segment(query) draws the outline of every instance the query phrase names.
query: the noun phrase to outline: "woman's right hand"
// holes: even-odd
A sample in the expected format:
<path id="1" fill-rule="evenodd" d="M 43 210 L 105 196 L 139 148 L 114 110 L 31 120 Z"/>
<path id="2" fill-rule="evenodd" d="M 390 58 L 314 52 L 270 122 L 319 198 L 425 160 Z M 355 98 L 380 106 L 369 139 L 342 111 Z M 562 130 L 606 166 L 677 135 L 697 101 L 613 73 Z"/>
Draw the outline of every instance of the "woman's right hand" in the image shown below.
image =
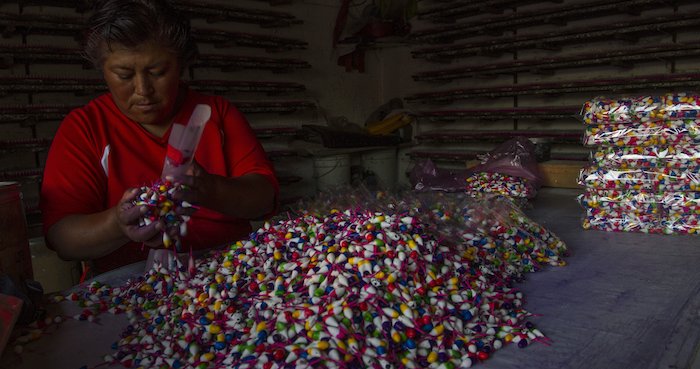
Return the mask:
<path id="1" fill-rule="evenodd" d="M 152 248 L 164 248 L 162 232 L 165 227 L 163 221 L 160 219 L 144 226 L 140 225 L 140 219 L 148 210 L 147 205 L 136 205 L 133 203 L 139 194 L 139 189 L 133 188 L 125 191 L 122 197 L 116 207 L 118 225 L 122 233 L 129 239 L 136 242 L 141 242 L 145 245 Z"/>

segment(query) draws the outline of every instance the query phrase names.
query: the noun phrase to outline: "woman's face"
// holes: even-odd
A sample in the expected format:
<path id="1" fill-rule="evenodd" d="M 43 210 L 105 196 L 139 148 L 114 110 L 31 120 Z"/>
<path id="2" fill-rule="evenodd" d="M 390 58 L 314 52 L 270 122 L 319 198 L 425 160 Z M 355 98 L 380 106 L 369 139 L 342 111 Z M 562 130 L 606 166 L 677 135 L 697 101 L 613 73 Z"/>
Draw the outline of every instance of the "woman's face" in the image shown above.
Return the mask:
<path id="1" fill-rule="evenodd" d="M 116 104 L 122 113 L 148 130 L 154 132 L 164 133 L 170 125 L 172 118 L 176 112 L 176 103 L 178 99 L 181 67 L 176 54 L 170 50 L 161 46 L 152 44 L 147 44 L 135 49 L 128 49 L 119 45 L 113 45 L 111 51 L 107 50 L 102 67 L 104 78 Z"/>

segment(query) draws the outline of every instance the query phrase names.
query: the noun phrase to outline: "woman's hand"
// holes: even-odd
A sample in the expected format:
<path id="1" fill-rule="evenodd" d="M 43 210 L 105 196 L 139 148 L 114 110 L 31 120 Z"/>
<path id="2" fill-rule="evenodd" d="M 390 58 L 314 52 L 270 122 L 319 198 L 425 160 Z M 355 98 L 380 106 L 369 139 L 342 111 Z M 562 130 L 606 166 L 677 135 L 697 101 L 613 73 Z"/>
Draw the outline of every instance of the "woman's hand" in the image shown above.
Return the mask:
<path id="1" fill-rule="evenodd" d="M 163 248 L 163 231 L 165 224 L 159 219 L 145 226 L 140 226 L 140 219 L 148 210 L 146 205 L 133 205 L 140 193 L 139 189 L 130 189 L 124 192 L 120 200 L 115 206 L 98 213 L 88 214 L 75 214 L 67 216 L 54 224 L 48 231 L 46 236 L 49 243 L 56 251 L 61 258 L 67 260 L 88 260 L 105 256 L 121 247 L 129 241 L 141 242 L 145 245 L 152 248 Z"/>
<path id="2" fill-rule="evenodd" d="M 196 206 L 208 204 L 213 196 L 213 193 L 216 179 L 214 175 L 210 174 L 195 161 L 193 161 L 185 174 L 182 178 L 178 178 L 177 182 L 185 186 L 185 188 L 174 193 L 173 198 L 178 201 L 185 201 L 195 207 L 182 207 L 178 209 L 178 214 L 183 215 L 191 215 L 196 209 Z"/>
<path id="3" fill-rule="evenodd" d="M 118 225 L 122 233 L 129 239 L 136 242 L 141 242 L 145 245 L 152 248 L 164 248 L 162 232 L 165 226 L 161 219 L 144 226 L 140 225 L 140 220 L 144 214 L 148 211 L 147 205 L 135 205 L 133 202 L 139 194 L 139 189 L 133 188 L 125 191 L 122 197 L 116 207 Z"/>
<path id="4" fill-rule="evenodd" d="M 238 177 L 230 178 L 210 173 L 195 161 L 193 161 L 185 176 L 178 181 L 187 188 L 176 193 L 173 197 L 178 200 L 186 201 L 195 206 L 184 211 L 189 211 L 189 215 L 200 206 L 233 217 L 245 219 L 256 219 L 272 211 L 275 206 L 275 190 L 270 181 L 260 174 L 252 173 Z"/>

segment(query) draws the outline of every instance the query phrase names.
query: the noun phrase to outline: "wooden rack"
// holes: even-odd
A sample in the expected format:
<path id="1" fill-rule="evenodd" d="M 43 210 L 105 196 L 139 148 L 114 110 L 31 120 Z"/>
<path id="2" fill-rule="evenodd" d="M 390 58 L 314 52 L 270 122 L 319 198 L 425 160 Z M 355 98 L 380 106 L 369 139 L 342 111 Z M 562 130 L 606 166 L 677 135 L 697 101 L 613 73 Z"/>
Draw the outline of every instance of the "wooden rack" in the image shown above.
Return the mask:
<path id="1" fill-rule="evenodd" d="M 34 105 L 30 104 L 26 105 L 0 106 L 0 124 L 5 123 L 22 123 L 26 125 L 35 124 L 42 121 L 60 121 L 69 112 L 78 106 L 60 105 Z"/>
<path id="2" fill-rule="evenodd" d="M 249 34 L 251 33 L 236 32 L 214 29 L 192 29 L 193 36 L 197 42 L 211 43 L 216 47 L 222 48 L 235 46 L 246 47 L 261 48 L 270 51 L 277 51 L 301 49 L 306 49 L 308 45 L 307 42 L 294 39 L 263 35 Z"/>
<path id="3" fill-rule="evenodd" d="M 580 130 L 570 131 L 572 130 L 437 130 L 422 133 L 416 136 L 419 141 L 445 143 L 482 141 L 497 142 L 502 142 L 514 137 L 539 138 L 547 138 L 553 143 L 580 143 L 584 133 Z"/>
<path id="4" fill-rule="evenodd" d="M 38 182 L 41 180 L 43 173 L 43 168 L 30 168 L 28 169 L 6 170 L 0 171 L 0 181 L 16 181 L 20 180 L 23 182 Z"/>
<path id="5" fill-rule="evenodd" d="M 201 54 L 192 67 L 213 68 L 218 68 L 225 72 L 233 70 L 246 69 L 255 69 L 270 70 L 276 72 L 289 72 L 300 69 L 307 69 L 312 66 L 305 60 L 293 59 L 253 57 L 219 54 Z"/>
<path id="6" fill-rule="evenodd" d="M 488 152 L 482 151 L 463 150 L 455 151 L 451 151 L 445 150 L 441 151 L 421 150 L 414 150 L 406 153 L 412 160 L 425 159 L 429 159 L 433 161 L 446 162 L 464 164 L 465 162 L 478 159 L 480 155 L 486 154 Z M 556 160 L 579 161 L 587 160 L 589 156 L 588 154 L 582 154 L 562 153 L 552 152 L 550 155 L 550 160 Z"/>
<path id="7" fill-rule="evenodd" d="M 472 119 L 487 120 L 491 121 L 507 119 L 537 119 L 544 120 L 573 118 L 577 116 L 581 108 L 580 106 L 572 106 L 568 107 L 564 106 L 562 107 L 545 107 L 523 108 L 485 109 L 442 110 L 426 111 L 418 111 L 416 116 L 432 121 L 453 121 L 467 119 Z"/>
<path id="8" fill-rule="evenodd" d="M 63 17 L 40 15 L 13 14 L 0 12 L 0 34 L 6 38 L 15 34 L 19 34 L 25 36 L 31 34 L 37 34 L 64 35 L 76 37 L 84 30 L 84 22 L 81 18 L 71 17 Z"/>
<path id="9" fill-rule="evenodd" d="M 234 6 L 227 4 L 218 4 L 214 8 L 210 2 L 194 0 L 176 0 L 172 2 L 174 6 L 192 18 L 204 18 L 211 22 L 222 21 L 257 24 L 264 27 L 286 27 L 297 24 L 304 23 L 298 19 L 286 12 L 255 9 Z M 51 6 L 69 8 L 75 9 L 79 13 L 84 13 L 92 8 L 93 0 L 75 0 L 71 1 L 51 0 L 20 0 L 18 4 L 21 13 L 27 6 Z M 282 4 L 280 0 L 276 2 Z"/>
<path id="10" fill-rule="evenodd" d="M 565 81 L 554 83 L 537 83 L 477 88 L 462 89 L 414 94 L 405 98 L 409 102 L 437 103 L 451 102 L 476 97 L 501 97 L 527 95 L 557 94 L 586 92 L 594 94 L 601 92 L 626 92 L 643 89 L 657 89 L 694 88 L 700 86 L 700 74 L 672 74 L 666 75 L 641 76 L 622 79 L 599 79 L 572 81 Z"/>
<path id="11" fill-rule="evenodd" d="M 446 23 L 453 22 L 459 19 L 473 16 L 479 14 L 500 13 L 507 9 L 511 9 L 517 6 L 521 6 L 539 3 L 559 3 L 562 1 L 552 0 L 468 0 L 464 1 L 440 1 L 438 6 L 434 6 L 418 12 L 418 18 L 432 21 L 438 23 Z"/>
<path id="12" fill-rule="evenodd" d="M 583 27 L 562 31 L 522 36 L 513 36 L 478 42 L 449 45 L 415 50 L 411 52 L 414 58 L 424 58 L 435 61 L 445 61 L 467 56 L 488 55 L 497 55 L 518 50 L 537 49 L 557 50 L 563 45 L 570 45 L 602 40 L 622 40 L 633 41 L 642 36 L 662 32 L 670 32 L 675 30 L 700 26 L 700 18 L 695 14 L 681 14 L 672 16 L 661 16 L 641 19 L 633 22 L 622 22 L 607 25 L 603 28 L 596 26 Z"/>
<path id="13" fill-rule="evenodd" d="M 700 42 L 692 42 L 685 44 L 650 45 L 649 46 L 623 49 L 604 53 L 587 53 L 563 57 L 546 57 L 505 62 L 463 66 L 458 68 L 444 69 L 418 73 L 412 76 L 415 81 L 450 81 L 463 78 L 471 78 L 475 77 L 528 72 L 535 74 L 543 74 L 552 73 L 556 70 L 568 68 L 577 68 L 604 65 L 612 65 L 624 68 L 630 68 L 635 63 L 653 60 L 674 60 L 678 58 L 697 57 L 700 53 Z"/>
<path id="14" fill-rule="evenodd" d="M 245 113 L 279 113 L 283 114 L 292 113 L 299 111 L 304 111 L 316 109 L 316 104 L 310 101 L 296 100 L 290 100 L 288 101 L 256 101 L 252 102 L 246 101 L 233 101 L 234 105 L 240 110 Z"/>
<path id="15" fill-rule="evenodd" d="M 81 64 L 88 68 L 92 67 L 88 60 L 82 56 L 82 50 L 75 48 L 60 48 L 48 46 L 10 45 L 0 45 L 0 68 L 8 68 L 13 65 L 20 64 L 42 63 Z M 256 69 L 273 71 L 278 73 L 289 72 L 300 69 L 307 69 L 311 67 L 309 63 L 301 59 L 258 57 L 226 54 L 200 54 L 192 67 L 197 68 L 218 68 L 224 71 L 244 69 Z"/>
<path id="16" fill-rule="evenodd" d="M 26 151 L 30 151 L 34 152 L 47 150 L 50 145 L 52 140 L 51 139 L 37 138 L 33 138 L 31 139 L 24 139 L 4 140 L 0 141 L 0 152 L 6 153 L 9 152 Z"/>
<path id="17" fill-rule="evenodd" d="M 248 23 L 257 24 L 264 27 L 289 27 L 289 26 L 304 23 L 298 19 L 288 13 L 276 11 L 270 11 L 255 9 L 251 9 L 228 5 L 218 4 L 215 8 L 209 2 L 192 0 L 176 0 L 172 3 L 178 8 L 193 18 L 204 18 L 209 22 L 229 21 L 243 23 Z"/>
<path id="18" fill-rule="evenodd" d="M 6 95 L 16 93 L 30 93 L 53 92 L 71 92 L 76 94 L 87 95 L 93 94 L 107 90 L 103 80 L 95 78 L 72 78 L 50 77 L 25 76 L 21 77 L 0 77 L 0 95 Z"/>
<path id="19" fill-rule="evenodd" d="M 0 13 L 0 33 L 4 38 L 16 34 L 25 35 L 36 34 L 67 35 L 79 38 L 85 26 L 83 19 L 74 17 L 61 17 L 37 15 Z M 211 29 L 193 29 L 192 34 L 196 41 L 213 43 L 220 47 L 240 46 L 278 50 L 305 49 L 308 44 L 303 41 L 266 35 Z"/>
<path id="20" fill-rule="evenodd" d="M 668 5 L 667 0 L 629 0 L 619 1 L 600 0 L 581 4 L 575 4 L 564 7 L 560 6 L 523 13 L 518 12 L 476 21 L 459 23 L 448 26 L 415 31 L 411 33 L 411 38 L 416 41 L 432 43 L 444 43 L 456 40 L 470 38 L 482 35 L 497 35 L 520 28 L 546 24 L 563 24 L 570 20 L 587 19 L 621 13 L 636 13 Z"/>
<path id="21" fill-rule="evenodd" d="M 78 107 L 77 105 L 39 105 L 29 104 L 27 105 L 12 105 L 0 106 L 0 124 L 15 123 L 21 123 L 25 125 L 29 125 L 36 124 L 43 121 L 60 121 L 72 110 Z M 231 101 L 241 112 L 248 114 L 257 113 L 275 113 L 284 114 L 293 113 L 298 111 L 311 110 L 316 108 L 315 102 L 300 100 L 288 100 L 286 101 Z"/>
<path id="22" fill-rule="evenodd" d="M 228 94 L 235 92 L 248 92 L 274 94 L 278 94 L 304 91 L 305 87 L 303 84 L 287 82 L 242 81 L 223 80 L 195 80 L 188 83 L 193 89 L 215 93 Z"/>
<path id="23" fill-rule="evenodd" d="M 60 92 L 69 92 L 87 94 L 106 91 L 103 79 L 91 78 L 30 77 L 0 77 L 0 94 L 21 93 Z M 306 86 L 297 83 L 281 82 L 216 80 L 195 80 L 188 83 L 194 90 L 225 93 L 242 92 L 282 93 L 304 91 Z"/>

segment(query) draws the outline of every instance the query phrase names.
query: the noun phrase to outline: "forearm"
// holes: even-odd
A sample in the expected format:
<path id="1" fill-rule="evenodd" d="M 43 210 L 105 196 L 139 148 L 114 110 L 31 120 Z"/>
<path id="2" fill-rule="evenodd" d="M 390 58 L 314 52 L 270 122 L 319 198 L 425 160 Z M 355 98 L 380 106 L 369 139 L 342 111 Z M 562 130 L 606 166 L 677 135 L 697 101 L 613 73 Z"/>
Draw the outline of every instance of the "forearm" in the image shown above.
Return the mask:
<path id="1" fill-rule="evenodd" d="M 67 260 L 87 260 L 102 257 L 117 249 L 129 241 L 120 229 L 116 217 L 116 210 L 112 208 L 102 212 L 91 214 L 78 214 L 67 216 L 52 226 L 47 233 L 47 240 L 61 258 Z"/>
<path id="2" fill-rule="evenodd" d="M 244 176 L 235 178 L 228 178 L 220 176 L 211 175 L 207 184 L 203 190 L 204 194 L 201 199 L 199 205 L 229 216 L 246 219 L 257 219 L 273 211 L 275 204 L 275 191 L 273 186 L 264 176 L 257 174 L 249 174 Z"/>

